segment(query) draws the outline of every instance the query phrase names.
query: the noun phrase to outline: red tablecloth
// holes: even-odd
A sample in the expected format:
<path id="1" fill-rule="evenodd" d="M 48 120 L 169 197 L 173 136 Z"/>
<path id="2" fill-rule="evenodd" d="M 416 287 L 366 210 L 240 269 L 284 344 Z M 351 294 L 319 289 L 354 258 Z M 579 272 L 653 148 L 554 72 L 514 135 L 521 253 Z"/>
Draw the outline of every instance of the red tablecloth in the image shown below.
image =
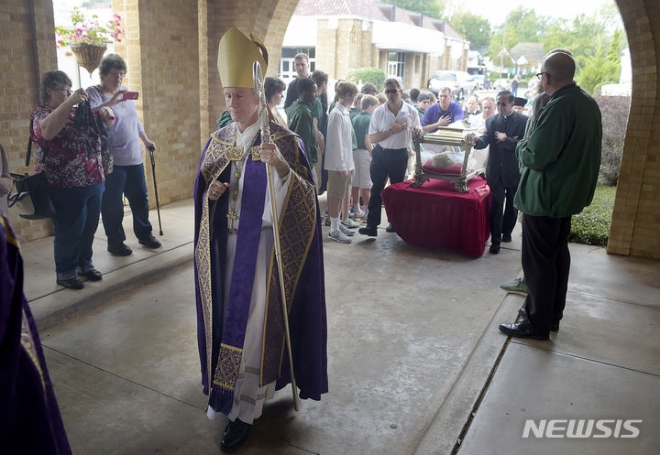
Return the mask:
<path id="1" fill-rule="evenodd" d="M 460 250 L 471 256 L 482 256 L 486 241 L 490 236 L 489 221 L 489 214 L 491 203 L 490 190 L 485 180 L 479 176 L 468 182 L 469 193 L 458 193 L 448 181 L 432 179 L 416 189 L 406 182 L 398 183 L 387 187 L 381 192 L 389 220 L 400 237 L 409 244 L 430 249 L 446 248 Z"/>

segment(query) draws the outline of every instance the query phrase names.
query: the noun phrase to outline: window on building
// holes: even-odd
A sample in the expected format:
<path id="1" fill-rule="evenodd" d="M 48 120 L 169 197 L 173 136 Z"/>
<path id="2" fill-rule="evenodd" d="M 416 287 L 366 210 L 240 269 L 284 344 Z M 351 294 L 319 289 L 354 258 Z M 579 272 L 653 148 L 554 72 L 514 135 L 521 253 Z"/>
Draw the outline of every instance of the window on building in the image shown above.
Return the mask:
<path id="1" fill-rule="evenodd" d="M 279 69 L 278 73 L 280 77 L 286 81 L 295 77 L 296 75 L 294 57 L 299 53 L 306 53 L 309 57 L 310 73 L 315 70 L 315 48 L 282 48 Z"/>
<path id="2" fill-rule="evenodd" d="M 387 74 L 390 76 L 394 75 L 398 77 L 403 78 L 405 66 L 405 55 L 404 53 L 389 51 L 388 55 Z"/>

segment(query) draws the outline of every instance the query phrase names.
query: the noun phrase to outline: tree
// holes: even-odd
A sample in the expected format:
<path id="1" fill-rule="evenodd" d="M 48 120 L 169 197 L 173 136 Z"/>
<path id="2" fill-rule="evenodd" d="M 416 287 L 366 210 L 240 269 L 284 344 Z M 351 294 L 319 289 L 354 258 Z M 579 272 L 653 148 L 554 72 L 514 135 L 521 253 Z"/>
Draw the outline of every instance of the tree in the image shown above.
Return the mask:
<path id="1" fill-rule="evenodd" d="M 542 16 L 537 16 L 535 11 L 521 7 L 509 13 L 505 24 L 497 28 L 490 41 L 487 54 L 493 62 L 497 63 L 501 62 L 505 67 L 512 66 L 515 64 L 508 53 L 509 50 L 519 43 L 524 42 L 540 42 L 541 38 L 547 33 L 549 18 Z M 503 36 L 505 32 L 504 49 L 506 55 L 502 56 L 503 46 Z"/>
<path id="2" fill-rule="evenodd" d="M 403 8 L 411 11 L 420 13 L 426 16 L 441 19 L 443 15 L 446 1 L 444 0 L 391 0 L 389 3 L 395 6 Z"/>
<path id="3" fill-rule="evenodd" d="M 491 25 L 488 20 L 469 12 L 461 12 L 451 15 L 448 21 L 452 28 L 460 35 L 470 42 L 471 49 L 480 51 L 482 54 L 488 49 L 491 39 Z"/>
<path id="4" fill-rule="evenodd" d="M 576 62 L 576 81 L 587 91 L 591 93 L 604 84 L 618 82 L 621 69 L 620 64 L 620 53 L 626 46 L 625 38 L 621 31 L 617 29 L 611 32 L 606 25 L 607 18 L 600 18 L 595 15 L 591 17 L 581 15 L 571 22 L 567 21 L 559 21 L 551 26 L 548 34 L 542 39 L 546 52 L 554 48 L 563 48 L 571 51 Z"/>
<path id="5" fill-rule="evenodd" d="M 525 9 L 521 6 L 517 9 L 510 12 L 507 18 L 507 28 L 513 31 L 519 42 L 539 42 L 540 38 L 546 34 L 548 25 L 551 19 L 544 16 L 537 16 L 535 10 Z"/>
<path id="6" fill-rule="evenodd" d="M 584 65 L 576 75 L 576 80 L 581 87 L 588 92 L 593 94 L 596 90 L 606 84 L 618 82 L 621 71 L 620 57 L 619 55 L 622 49 L 621 44 L 621 32 L 617 30 L 612 39 L 608 50 L 604 52 L 600 46 L 592 56 L 588 56 L 583 59 Z"/>

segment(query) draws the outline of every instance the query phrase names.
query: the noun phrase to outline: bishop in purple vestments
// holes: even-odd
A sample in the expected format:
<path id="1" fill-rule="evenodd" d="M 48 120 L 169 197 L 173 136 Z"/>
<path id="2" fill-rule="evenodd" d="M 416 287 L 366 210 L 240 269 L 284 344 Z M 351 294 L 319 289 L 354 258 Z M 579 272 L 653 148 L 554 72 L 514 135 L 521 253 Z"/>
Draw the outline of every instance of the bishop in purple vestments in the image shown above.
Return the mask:
<path id="1" fill-rule="evenodd" d="M 195 189 L 195 264 L 198 337 L 204 392 L 209 395 L 207 414 L 212 418 L 219 413 L 228 415 L 230 421 L 222 439 L 222 450 L 233 450 L 244 442 L 252 422 L 261 415 L 264 401 L 290 382 L 289 365 L 285 344 L 281 293 L 273 243 L 273 223 L 278 222 L 287 311 L 289 320 L 295 377 L 301 398 L 319 399 L 327 391 L 326 316 L 323 259 L 319 209 L 311 169 L 300 138 L 285 128 L 270 121 L 272 143 L 262 145 L 259 127 L 259 100 L 253 89 L 252 62 L 259 61 L 264 69 L 266 65 L 261 44 L 232 28 L 221 39 L 218 63 L 225 102 L 234 122 L 212 134 L 202 153 Z M 275 192 L 274 198 L 270 198 L 266 166 L 272 166 Z M 272 220 L 271 200 L 276 202 L 278 219 Z"/>
<path id="2" fill-rule="evenodd" d="M 6 218 L 0 214 L 0 434 L 0 453 L 8 455 L 31 454 L 70 455 L 71 451 L 51 382 L 36 326 L 23 291 L 23 264 L 18 242 Z"/>

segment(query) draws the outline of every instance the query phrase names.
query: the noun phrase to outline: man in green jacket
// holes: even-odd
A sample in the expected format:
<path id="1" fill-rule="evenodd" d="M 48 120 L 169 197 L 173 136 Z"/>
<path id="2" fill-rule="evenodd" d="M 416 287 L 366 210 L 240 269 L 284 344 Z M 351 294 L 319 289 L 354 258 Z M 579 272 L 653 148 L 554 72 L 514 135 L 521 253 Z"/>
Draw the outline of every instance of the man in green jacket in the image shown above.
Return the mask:
<path id="1" fill-rule="evenodd" d="M 591 203 L 597 182 L 601 157 L 602 125 L 600 111 L 596 102 L 574 83 L 575 62 L 568 53 L 559 51 L 548 55 L 544 60 L 539 75 L 542 87 L 549 97 L 549 102 L 539 114 L 528 136 L 519 142 L 516 149 L 517 157 L 524 168 L 514 202 L 515 207 L 523 213 L 522 266 L 529 290 L 520 322 L 499 324 L 500 331 L 514 337 L 548 340 L 550 331 L 558 331 L 566 301 L 570 261 L 568 245 L 572 215 L 579 213 Z"/>

